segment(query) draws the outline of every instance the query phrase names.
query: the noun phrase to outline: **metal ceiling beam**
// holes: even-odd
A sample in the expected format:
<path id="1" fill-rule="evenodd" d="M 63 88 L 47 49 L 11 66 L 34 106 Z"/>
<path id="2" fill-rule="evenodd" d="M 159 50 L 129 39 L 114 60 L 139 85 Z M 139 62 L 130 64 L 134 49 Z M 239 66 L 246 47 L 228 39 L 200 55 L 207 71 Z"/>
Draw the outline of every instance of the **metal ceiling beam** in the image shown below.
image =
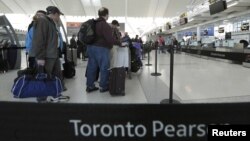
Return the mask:
<path id="1" fill-rule="evenodd" d="M 50 0 L 54 6 L 58 7 L 60 9 L 58 6 L 58 5 L 54 0 Z M 64 19 L 66 19 L 66 15 L 60 15 L 64 17 Z"/>
<path id="2" fill-rule="evenodd" d="M 86 13 L 84 6 L 84 4 L 82 0 L 80 0 L 82 8 L 83 8 L 84 14 L 86 16 L 87 16 Z"/>
<path id="3" fill-rule="evenodd" d="M 55 0 L 50 0 L 54 6 L 58 7 L 60 10 L 60 8 L 56 2 Z M 64 14 L 64 16 L 65 16 L 65 15 Z"/>
<path id="4" fill-rule="evenodd" d="M 93 5 L 93 0 L 90 0 L 91 7 L 93 7 L 95 15 L 95 17 L 98 17 L 97 14 L 98 16 L 97 11 L 94 4 Z"/>
<path id="5" fill-rule="evenodd" d="M 1 0 L 0 2 L 10 11 L 13 13 L 15 12 L 11 9 L 10 8 L 8 5 Z"/>
<path id="6" fill-rule="evenodd" d="M 102 6 L 102 1 L 100 0 L 100 9 Z M 98 10 L 99 10 L 99 9 L 98 8 Z"/>
<path id="7" fill-rule="evenodd" d="M 153 24 L 157 25 L 155 23 L 156 13 L 158 9 L 159 5 L 159 0 L 157 0 L 157 4 L 156 8 L 154 12 L 153 19 Z"/>
<path id="8" fill-rule="evenodd" d="M 153 18 L 151 25 L 146 28 L 148 28 L 152 26 L 153 25 L 154 26 L 153 31 L 157 26 L 155 22 L 156 15 L 159 5 L 159 0 L 157 0 L 157 2 L 156 7 L 154 11 Z M 144 33 L 150 32 L 152 31 L 144 31 L 141 35 L 142 36 L 146 34 Z"/>
<path id="9" fill-rule="evenodd" d="M 96 16 L 97 18 L 98 16 L 98 12 L 96 11 L 100 10 L 98 9 L 102 7 L 102 3 L 101 0 L 91 0 L 91 4 L 94 8 Z"/>
<path id="10" fill-rule="evenodd" d="M 156 7 L 154 10 L 153 19 L 151 25 L 150 25 L 145 29 L 147 29 L 153 25 L 154 26 L 153 31 L 157 26 L 155 22 L 156 15 L 159 5 L 159 0 L 157 0 Z M 145 31 L 140 35 L 143 36 L 148 32 L 151 32 L 149 31 Z M 151 0 L 151 1 L 152 1 L 153 0 Z"/>
<path id="11" fill-rule="evenodd" d="M 161 6 L 164 5 L 164 9 L 160 9 L 164 11 L 161 11 L 161 17 L 164 17 L 165 12 L 167 11 L 168 6 L 170 2 L 170 0 L 161 0 L 160 4 L 161 4 Z M 164 2 L 163 2 L 164 1 Z M 162 2 L 163 2 L 163 3 Z"/>
<path id="12" fill-rule="evenodd" d="M 54 6 L 58 7 L 57 3 L 53 0 L 50 0 Z"/>
<path id="13" fill-rule="evenodd" d="M 18 7 L 25 13 L 23 14 L 29 15 L 27 13 L 19 3 L 15 0 L 14 1 L 14 2 L 17 6 L 18 4 Z"/>
<path id="14" fill-rule="evenodd" d="M 91 0 L 87 0 L 86 2 L 87 2 L 85 6 L 85 2 L 84 0 L 81 0 L 82 6 L 83 6 L 85 10 L 84 9 L 85 13 L 85 16 L 91 16 L 92 14 L 96 16 L 97 14 L 96 15 L 97 11 L 95 9 L 94 4 L 93 6 L 93 1 Z"/>
<path id="15" fill-rule="evenodd" d="M 125 0 L 125 22 L 130 28 L 134 33 L 134 34 L 138 35 L 140 34 L 140 33 L 138 30 L 136 33 L 136 31 L 130 24 L 127 19 L 128 13 L 128 0 Z M 138 33 L 139 33 L 139 34 L 138 34 Z"/>

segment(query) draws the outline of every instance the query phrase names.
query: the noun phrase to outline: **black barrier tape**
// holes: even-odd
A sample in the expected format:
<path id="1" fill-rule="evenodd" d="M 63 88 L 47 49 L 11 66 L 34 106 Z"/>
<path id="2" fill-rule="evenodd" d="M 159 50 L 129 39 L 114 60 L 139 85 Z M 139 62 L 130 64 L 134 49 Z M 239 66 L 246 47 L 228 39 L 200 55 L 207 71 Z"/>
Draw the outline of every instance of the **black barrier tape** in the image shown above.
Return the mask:
<path id="1" fill-rule="evenodd" d="M 156 141 L 207 141 L 207 128 L 209 124 L 218 125 L 243 124 L 250 124 L 250 103 L 226 104 L 180 104 L 158 105 L 148 105 L 144 104 L 138 105 L 133 104 L 129 105 L 109 104 L 46 104 L 24 103 L 10 103 L 2 102 L 0 105 L 0 141 L 13 141 L 17 140 L 30 141 L 77 141 L 81 140 L 88 141 Z"/>
<path id="2" fill-rule="evenodd" d="M 15 50 L 20 49 L 26 49 L 26 47 L 9 47 L 7 48 L 0 48 L 0 50 L 8 50 L 17 49 Z"/>

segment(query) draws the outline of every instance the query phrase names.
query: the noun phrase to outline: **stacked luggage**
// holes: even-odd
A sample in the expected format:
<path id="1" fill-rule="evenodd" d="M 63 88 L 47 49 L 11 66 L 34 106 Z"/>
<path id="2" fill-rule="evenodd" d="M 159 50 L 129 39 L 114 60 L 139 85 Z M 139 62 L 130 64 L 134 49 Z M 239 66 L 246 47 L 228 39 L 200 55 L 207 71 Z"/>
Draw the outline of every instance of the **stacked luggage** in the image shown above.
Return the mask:
<path id="1" fill-rule="evenodd" d="M 124 47 L 114 46 L 112 50 L 111 66 L 109 78 L 109 91 L 112 96 L 125 96 L 125 86 L 126 70 L 127 69 L 124 69 L 129 67 L 129 49 L 126 47 Z"/>

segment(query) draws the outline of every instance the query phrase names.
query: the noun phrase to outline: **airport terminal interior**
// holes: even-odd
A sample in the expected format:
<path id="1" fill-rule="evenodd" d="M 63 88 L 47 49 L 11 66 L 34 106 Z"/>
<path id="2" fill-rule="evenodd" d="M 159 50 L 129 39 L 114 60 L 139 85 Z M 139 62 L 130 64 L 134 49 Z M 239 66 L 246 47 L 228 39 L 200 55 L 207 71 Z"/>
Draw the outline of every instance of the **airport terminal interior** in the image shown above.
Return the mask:
<path id="1" fill-rule="evenodd" d="M 71 54 L 72 58 L 65 58 L 74 61 L 76 73 L 74 77 L 69 79 L 64 78 L 65 87 L 68 89 L 61 94 L 71 97 L 67 103 L 89 103 L 142 104 L 159 104 L 163 99 L 168 99 L 171 92 L 173 95 L 173 99 L 183 103 L 219 103 L 250 102 L 250 31 L 249 27 L 250 21 L 250 0 L 70 0 L 1 0 L 0 3 L 0 61 L 1 65 L 0 74 L 0 101 L 21 102 L 37 102 L 37 98 L 13 98 L 12 90 L 18 71 L 27 68 L 25 42 L 28 26 L 37 10 L 45 10 L 49 6 L 56 6 L 64 15 L 59 16 L 61 19 L 60 30 L 63 40 L 67 44 L 66 52 Z M 119 30 L 123 36 L 127 33 L 133 41 L 131 42 L 136 42 L 136 35 L 141 38 L 140 47 L 136 48 L 140 53 L 139 58 L 143 64 L 138 71 L 131 72 L 131 51 L 127 51 L 127 59 L 129 66 L 123 66 L 128 68 L 125 80 L 125 95 L 121 96 L 116 96 L 110 95 L 109 91 L 103 93 L 96 91 L 89 93 L 86 92 L 86 85 L 87 79 L 85 75 L 88 64 L 88 57 L 84 55 L 76 57 L 78 53 L 78 48 L 70 49 L 72 35 L 77 35 L 82 23 L 92 18 L 98 18 L 98 11 L 101 7 L 105 7 L 109 9 L 109 18 L 107 22 L 110 23 L 116 19 L 119 23 Z M 8 70 L 4 70 L 4 60 L 8 61 Z M 167 42 L 175 38 L 177 40 L 177 44 Z M 162 74 L 159 76 L 152 76 L 151 74 L 156 72 Z M 162 37 L 164 40 L 164 45 L 159 45 Z M 171 74 L 171 59 L 173 62 L 173 70 Z M 94 83 L 99 87 L 100 79 Z M 4 47 L 6 42 L 11 45 Z M 146 66 L 149 62 L 152 66 Z M 173 83 L 171 84 L 171 78 L 173 78 Z M 170 91 L 171 86 L 173 91 Z"/>

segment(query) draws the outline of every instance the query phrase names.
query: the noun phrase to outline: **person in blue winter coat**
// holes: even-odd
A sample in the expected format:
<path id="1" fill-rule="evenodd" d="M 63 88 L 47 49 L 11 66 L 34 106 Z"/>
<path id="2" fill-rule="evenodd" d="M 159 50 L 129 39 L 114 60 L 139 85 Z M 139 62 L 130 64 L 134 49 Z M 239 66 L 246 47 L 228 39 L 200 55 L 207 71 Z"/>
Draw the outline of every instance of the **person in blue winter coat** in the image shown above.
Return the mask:
<path id="1" fill-rule="evenodd" d="M 36 62 L 35 57 L 29 54 L 30 49 L 32 48 L 32 44 L 33 34 L 34 29 L 33 25 L 34 21 L 38 20 L 36 19 L 42 16 L 45 16 L 46 14 L 46 12 L 42 10 L 38 10 L 34 16 L 33 19 L 33 21 L 29 24 L 28 29 L 26 36 L 25 44 L 26 48 L 26 55 L 29 55 L 28 61 L 29 63 L 28 67 L 30 68 L 34 68 L 36 66 Z"/>

